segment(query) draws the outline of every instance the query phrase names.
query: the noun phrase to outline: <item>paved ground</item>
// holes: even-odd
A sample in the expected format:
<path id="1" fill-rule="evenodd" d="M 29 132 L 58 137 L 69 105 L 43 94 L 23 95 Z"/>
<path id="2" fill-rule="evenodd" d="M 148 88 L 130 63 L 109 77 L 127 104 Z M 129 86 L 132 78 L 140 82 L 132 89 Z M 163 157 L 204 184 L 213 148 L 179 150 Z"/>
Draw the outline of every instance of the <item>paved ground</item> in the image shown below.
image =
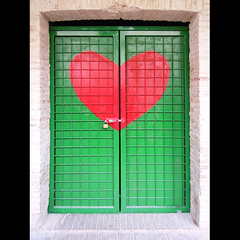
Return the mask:
<path id="1" fill-rule="evenodd" d="M 47 220 L 40 229 L 30 231 L 30 239 L 33 240 L 49 239 L 53 240 L 57 239 L 66 240 L 144 240 L 191 240 L 209 240 L 209 229 L 201 229 L 197 227 L 192 218 L 190 213 L 179 213 L 157 214 L 156 213 L 150 214 L 141 214 L 135 213 L 137 214 L 49 214 Z"/>

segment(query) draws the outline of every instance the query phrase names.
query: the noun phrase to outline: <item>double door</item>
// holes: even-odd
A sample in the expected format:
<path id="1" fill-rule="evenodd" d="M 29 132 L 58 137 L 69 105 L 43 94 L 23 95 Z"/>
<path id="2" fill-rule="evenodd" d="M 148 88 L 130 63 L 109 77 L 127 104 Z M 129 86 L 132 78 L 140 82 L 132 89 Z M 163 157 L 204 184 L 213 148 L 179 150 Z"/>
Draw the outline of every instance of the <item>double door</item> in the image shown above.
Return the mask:
<path id="1" fill-rule="evenodd" d="M 50 27 L 50 95 L 51 109 L 50 128 L 51 132 L 50 187 L 49 212 L 63 213 L 138 212 L 175 212 L 179 210 L 183 212 L 189 211 L 189 137 L 188 60 L 188 32 L 186 27 L 125 27 L 105 27 Z"/>

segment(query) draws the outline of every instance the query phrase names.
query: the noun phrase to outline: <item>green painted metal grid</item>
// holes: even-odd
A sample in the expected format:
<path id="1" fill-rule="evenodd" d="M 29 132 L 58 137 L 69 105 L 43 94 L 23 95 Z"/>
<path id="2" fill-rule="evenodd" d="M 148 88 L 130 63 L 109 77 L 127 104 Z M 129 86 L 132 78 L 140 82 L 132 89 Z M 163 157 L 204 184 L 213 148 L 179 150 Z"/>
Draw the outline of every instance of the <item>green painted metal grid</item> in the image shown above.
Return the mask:
<path id="1" fill-rule="evenodd" d="M 51 52 L 53 68 L 51 68 L 51 87 L 52 91 L 51 100 L 51 129 L 55 129 L 51 133 L 51 158 L 55 160 L 51 161 L 50 197 L 49 212 L 78 212 L 104 211 L 105 208 L 109 212 L 114 211 L 118 211 L 118 154 L 118 136 L 112 128 L 107 129 L 103 129 L 101 120 L 91 113 L 78 98 L 73 89 L 69 76 L 69 65 L 74 56 L 80 52 L 87 51 L 94 51 L 100 53 L 110 59 L 114 60 L 118 60 L 118 55 L 116 51 L 114 53 L 114 44 L 117 45 L 116 33 L 104 34 L 110 36 L 103 36 L 98 32 L 92 32 L 92 36 L 72 36 L 56 36 L 57 34 L 51 33 L 51 39 L 52 43 Z M 113 105 L 106 114 L 113 115 Z"/>
<path id="2" fill-rule="evenodd" d="M 149 212 L 153 211 L 162 212 L 173 212 L 177 209 L 184 211 L 189 211 L 189 206 L 190 190 L 189 183 L 190 179 L 189 166 L 189 138 L 188 134 L 189 124 L 189 118 L 188 114 L 189 110 L 188 87 L 188 70 L 189 66 L 188 59 L 188 37 L 187 28 L 169 27 L 151 27 L 154 32 L 145 32 L 145 35 L 151 35 L 156 36 L 152 34 L 156 32 L 154 30 L 161 30 L 161 35 L 183 35 L 184 38 L 182 46 L 185 50 L 185 62 L 182 62 L 182 66 L 184 70 L 185 76 L 185 85 L 186 91 L 184 96 L 185 102 L 185 114 L 185 123 L 184 121 L 185 128 L 184 139 L 185 147 L 184 152 L 185 150 L 185 164 L 184 168 L 185 180 L 184 184 L 185 198 L 186 207 L 176 206 L 172 208 L 171 206 L 165 206 L 165 208 L 157 208 L 151 205 L 147 206 L 132 206 L 126 208 L 126 188 L 125 184 L 126 180 L 126 176 L 124 172 L 127 169 L 126 160 L 124 157 L 126 153 L 126 144 L 124 144 L 126 137 L 126 129 L 121 131 L 121 154 L 122 158 L 121 160 L 122 168 L 121 172 L 122 174 L 121 178 L 122 186 L 122 211 L 127 212 Z M 54 57 L 54 40 L 55 36 L 66 36 L 68 37 L 89 36 L 89 33 L 94 35 L 98 35 L 97 31 L 92 32 L 86 31 L 83 32 L 79 30 L 91 30 L 92 28 L 84 27 L 64 27 L 51 27 L 50 36 L 50 51 L 51 55 L 50 59 L 51 67 L 51 109 L 51 159 L 54 159 L 54 155 L 55 147 L 52 147 L 54 145 L 55 133 L 53 134 L 54 125 L 55 123 L 53 109 L 56 107 L 52 104 L 54 100 L 53 90 L 55 94 L 55 87 L 53 87 L 52 79 L 55 77 L 55 72 L 52 66 L 53 63 L 52 60 Z M 99 212 L 99 208 L 93 208 L 89 211 L 90 207 L 80 209 L 73 206 L 70 208 L 62 206 L 54 207 L 54 191 L 51 190 L 54 189 L 54 162 L 51 160 L 50 175 L 50 195 L 49 212 Z M 83 128 L 79 130 L 72 131 L 64 131 L 60 138 L 64 138 L 69 136 L 68 133 L 73 135 L 77 137 L 81 132 L 85 132 Z M 57 74 L 59 73 L 59 78 L 61 78 L 65 81 L 69 76 L 67 76 L 67 72 L 64 70 L 60 70 Z M 70 88 L 65 88 L 61 90 L 59 87 L 59 92 L 68 95 L 72 95 Z M 64 61 L 62 61 L 61 56 L 62 52 L 57 52 L 59 59 L 55 62 L 59 61 L 66 62 L 68 57 L 66 54 Z M 79 112 L 83 113 L 88 109 L 83 105 L 79 107 Z M 116 147 L 118 144 L 117 139 L 114 132 L 114 151 L 116 151 Z M 121 55 L 120 64 L 126 61 L 125 53 Z M 117 185 L 119 184 L 118 179 L 115 178 L 114 181 L 115 189 L 117 189 Z M 101 31 L 101 35 L 107 35 L 109 31 Z M 116 197 L 116 192 L 114 192 L 114 198 L 115 204 L 118 200 Z M 90 50 L 91 43 L 89 43 L 89 48 L 84 46 L 86 50 Z M 100 30 L 100 27 L 94 27 L 92 30 Z M 120 52 L 122 52 L 122 46 L 125 44 L 122 40 Z M 152 131 L 154 127 L 147 125 L 150 130 Z M 100 54 L 102 54 L 111 59 L 111 56 L 106 56 L 106 52 Z M 117 62 L 117 58 L 115 53 L 114 61 Z M 164 106 L 168 106 L 168 103 L 164 101 Z M 134 30 L 134 27 L 129 27 L 129 30 Z M 71 52 L 66 52 L 72 54 L 72 58 L 75 55 Z M 151 155 L 152 154 L 148 154 L 148 159 L 150 159 Z M 109 209 L 103 212 L 112 212 Z M 90 153 L 85 156 L 90 158 Z M 132 124 L 128 126 L 130 130 L 130 126 L 135 127 Z M 160 129 L 156 129 L 156 133 L 158 133 Z M 117 30 L 118 27 L 115 28 L 110 30 Z M 142 29 L 135 27 L 138 31 Z M 116 170 L 117 166 L 115 164 L 114 169 Z M 157 148 L 156 142 L 153 143 Z M 162 136 L 167 138 L 166 134 Z M 138 154 L 137 157 L 141 156 L 141 154 Z M 105 26 L 102 30 L 106 30 Z M 75 105 L 74 101 L 71 105 Z M 154 159 L 159 156 L 157 154 Z M 102 121 L 100 124 L 102 128 Z M 118 211 L 118 206 L 117 209 L 114 211 Z M 66 45 L 70 45 L 67 42 Z M 152 109 L 148 112 L 150 112 L 154 109 Z M 140 139 L 141 137 L 141 131 L 140 133 Z M 115 154 L 113 158 L 116 158 Z M 167 155 L 165 159 L 168 159 Z M 125 30 L 121 28 L 120 30 Z M 169 56 L 171 53 L 169 51 Z M 98 137 L 102 138 L 100 135 Z M 150 170 L 151 166 L 149 164 Z M 131 50 L 128 52 L 131 53 Z M 136 35 L 136 31 L 134 34 Z M 114 172 L 118 172 L 118 170 Z M 150 198 L 152 197 L 148 195 Z M 65 30 L 67 31 L 60 31 Z"/>
<path id="3" fill-rule="evenodd" d="M 188 39 L 186 35 L 178 34 L 176 36 L 159 34 L 153 34 L 153 32 L 129 32 L 121 32 L 121 42 L 122 46 L 121 57 L 121 61 L 123 62 L 144 51 L 155 51 L 163 55 L 168 61 L 170 68 L 170 74 L 169 81 L 163 96 L 153 108 L 136 121 L 127 126 L 121 135 L 122 139 L 122 166 L 126 165 L 122 171 L 122 208 L 124 212 L 161 211 L 175 211 L 178 209 L 184 211 L 189 211 L 189 184 L 188 151 L 189 147 L 188 134 L 186 112 L 188 113 L 188 93 L 185 92 L 187 77 L 186 78 L 187 44 Z M 126 101 L 126 110 L 129 104 L 134 104 L 129 97 Z M 126 88 L 128 84 L 126 81 Z"/>

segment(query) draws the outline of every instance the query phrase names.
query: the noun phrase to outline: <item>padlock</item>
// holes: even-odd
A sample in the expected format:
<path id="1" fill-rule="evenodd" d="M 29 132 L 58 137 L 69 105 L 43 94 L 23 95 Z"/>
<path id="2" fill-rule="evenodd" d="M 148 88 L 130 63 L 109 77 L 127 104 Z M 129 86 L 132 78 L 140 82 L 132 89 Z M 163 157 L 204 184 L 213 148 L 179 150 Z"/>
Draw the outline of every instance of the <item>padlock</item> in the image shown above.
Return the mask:
<path id="1" fill-rule="evenodd" d="M 108 122 L 105 120 L 103 124 L 103 128 L 108 128 Z"/>

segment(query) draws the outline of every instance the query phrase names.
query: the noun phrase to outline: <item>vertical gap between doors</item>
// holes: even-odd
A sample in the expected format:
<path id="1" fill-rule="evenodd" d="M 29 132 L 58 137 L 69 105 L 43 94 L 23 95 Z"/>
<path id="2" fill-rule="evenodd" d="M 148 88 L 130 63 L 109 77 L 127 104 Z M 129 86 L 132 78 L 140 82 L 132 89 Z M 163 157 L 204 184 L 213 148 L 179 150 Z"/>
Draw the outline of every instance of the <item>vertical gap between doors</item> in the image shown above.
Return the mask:
<path id="1" fill-rule="evenodd" d="M 121 212 L 121 122 L 119 122 L 119 212 Z M 119 65 L 119 119 L 121 119 L 121 101 L 120 97 L 121 95 L 121 91 L 120 93 L 121 86 L 120 81 L 121 83 L 120 68 L 121 61 L 120 54 L 120 30 L 119 33 L 118 38 L 119 36 L 118 49 Z"/>

